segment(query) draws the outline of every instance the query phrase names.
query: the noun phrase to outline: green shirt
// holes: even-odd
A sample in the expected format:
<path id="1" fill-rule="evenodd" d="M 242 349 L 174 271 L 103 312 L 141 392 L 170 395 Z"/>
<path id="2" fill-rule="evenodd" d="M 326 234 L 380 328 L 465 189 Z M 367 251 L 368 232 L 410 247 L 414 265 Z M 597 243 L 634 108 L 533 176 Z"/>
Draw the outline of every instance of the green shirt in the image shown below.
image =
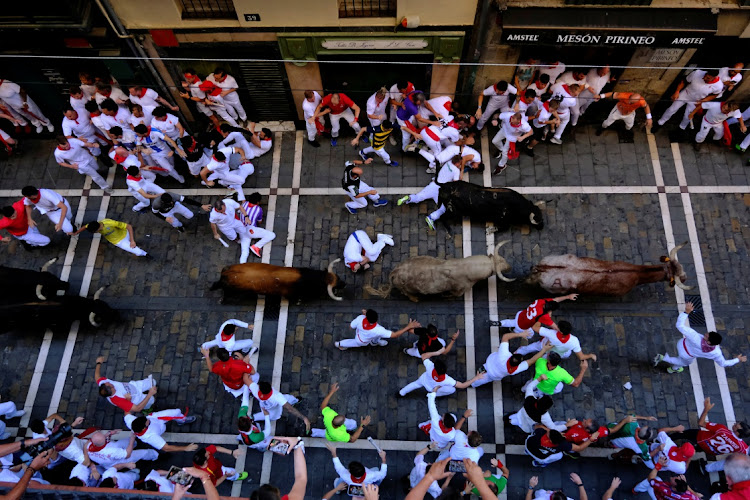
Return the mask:
<path id="1" fill-rule="evenodd" d="M 113 244 L 118 243 L 128 236 L 127 225 L 126 223 L 105 218 L 99 221 L 100 227 L 99 232 L 106 240 Z"/>
<path id="2" fill-rule="evenodd" d="M 640 450 L 640 455 L 643 460 L 647 461 L 651 459 L 649 447 L 646 442 L 640 442 L 635 438 L 639 429 L 639 424 L 636 422 L 631 422 L 624 425 L 620 430 L 615 433 L 610 434 L 609 439 L 628 438 L 632 438 L 634 443 L 637 445 Z M 618 425 L 618 422 L 607 423 L 607 428 L 611 429 Z"/>
<path id="3" fill-rule="evenodd" d="M 546 375 L 547 379 L 539 382 L 537 389 L 542 392 L 549 395 L 553 395 L 558 383 L 570 384 L 576 379 L 560 366 L 555 367 L 552 371 L 547 369 L 547 360 L 544 358 L 539 358 L 535 364 L 535 378 L 537 378 L 541 375 Z"/>
<path id="4" fill-rule="evenodd" d="M 346 429 L 345 424 L 338 427 L 333 427 L 332 420 L 339 414 L 328 406 L 322 410 L 324 426 L 326 430 L 326 440 L 334 442 L 350 442 L 350 437 L 349 433 Z"/>
<path id="5" fill-rule="evenodd" d="M 503 476 L 498 477 L 494 475 L 490 475 L 489 477 L 485 478 L 486 481 L 490 481 L 496 485 L 498 490 L 497 493 L 501 493 L 505 488 L 507 484 L 507 478 Z M 478 489 L 476 487 L 471 490 L 472 495 L 480 496 Z"/>

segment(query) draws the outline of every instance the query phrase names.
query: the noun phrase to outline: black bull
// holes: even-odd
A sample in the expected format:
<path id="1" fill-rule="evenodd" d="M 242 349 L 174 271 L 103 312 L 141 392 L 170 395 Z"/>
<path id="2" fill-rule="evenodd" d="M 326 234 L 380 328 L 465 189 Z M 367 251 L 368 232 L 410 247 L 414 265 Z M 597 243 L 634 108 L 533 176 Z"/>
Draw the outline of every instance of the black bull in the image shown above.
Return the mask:
<path id="1" fill-rule="evenodd" d="M 114 321 L 117 317 L 117 312 L 109 307 L 104 301 L 98 299 L 98 291 L 94 299 L 72 295 L 54 296 L 44 301 L 11 302 L 7 300 L 0 301 L 0 332 L 6 332 L 14 329 L 49 328 L 56 330 L 68 329 L 73 321 L 80 320 L 82 324 L 87 323 L 95 327 Z"/>
<path id="2" fill-rule="evenodd" d="M 515 225 L 529 225 L 537 229 L 541 229 L 545 226 L 540 208 L 517 192 L 507 188 L 489 188 L 462 181 L 456 181 L 440 185 L 438 205 L 443 204 L 446 208 L 446 213 L 444 217 L 455 218 L 467 216 L 474 220 L 488 221 L 493 223 L 498 231 L 505 231 Z"/>
<path id="3" fill-rule="evenodd" d="M 64 293 L 70 285 L 45 270 L 58 259 L 52 259 L 43 266 L 41 271 L 22 269 L 0 266 L 0 282 L 5 285 L 0 290 L 0 301 L 9 300 L 16 302 L 40 300 L 46 300 L 55 297 L 59 291 Z"/>

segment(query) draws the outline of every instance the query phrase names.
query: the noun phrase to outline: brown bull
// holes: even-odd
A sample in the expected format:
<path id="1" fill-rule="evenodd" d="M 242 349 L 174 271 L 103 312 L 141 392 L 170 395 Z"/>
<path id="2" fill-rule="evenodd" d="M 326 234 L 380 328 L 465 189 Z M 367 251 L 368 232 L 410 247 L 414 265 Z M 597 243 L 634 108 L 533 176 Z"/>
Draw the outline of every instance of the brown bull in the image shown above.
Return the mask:
<path id="1" fill-rule="evenodd" d="M 670 250 L 669 257 L 661 256 L 659 265 L 638 265 L 616 261 L 606 261 L 590 258 L 581 258 L 570 254 L 546 256 L 532 268 L 531 273 L 526 282 L 530 284 L 538 285 L 547 291 L 555 294 L 578 293 L 582 294 L 619 296 L 624 295 L 638 285 L 666 281 L 672 286 L 676 285 L 686 291 L 692 288 L 682 284 L 687 278 L 681 264 L 677 261 L 676 254 L 687 242 Z"/>
<path id="2" fill-rule="evenodd" d="M 224 293 L 224 300 L 233 295 L 244 296 L 261 294 L 266 295 L 279 296 L 293 300 L 307 298 L 316 298 L 326 293 L 333 299 L 338 301 L 343 300 L 333 292 L 342 289 L 346 286 L 333 271 L 333 266 L 341 259 L 337 259 L 329 264 L 327 271 L 304 268 L 286 267 L 260 263 L 253 263 L 237 264 L 225 267 L 222 271 L 220 279 L 212 285 L 211 290 L 222 289 Z"/>

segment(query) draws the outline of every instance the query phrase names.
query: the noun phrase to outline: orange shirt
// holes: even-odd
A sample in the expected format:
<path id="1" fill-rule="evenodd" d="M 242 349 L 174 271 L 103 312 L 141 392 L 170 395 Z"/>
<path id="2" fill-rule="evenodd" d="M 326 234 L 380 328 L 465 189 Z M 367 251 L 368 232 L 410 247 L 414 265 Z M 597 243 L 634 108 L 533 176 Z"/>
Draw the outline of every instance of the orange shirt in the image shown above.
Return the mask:
<path id="1" fill-rule="evenodd" d="M 631 92 L 618 92 L 618 98 L 617 107 L 622 115 L 629 115 L 637 109 L 641 107 L 645 107 L 647 103 L 642 97 L 639 101 L 631 102 L 630 97 L 634 94 Z"/>

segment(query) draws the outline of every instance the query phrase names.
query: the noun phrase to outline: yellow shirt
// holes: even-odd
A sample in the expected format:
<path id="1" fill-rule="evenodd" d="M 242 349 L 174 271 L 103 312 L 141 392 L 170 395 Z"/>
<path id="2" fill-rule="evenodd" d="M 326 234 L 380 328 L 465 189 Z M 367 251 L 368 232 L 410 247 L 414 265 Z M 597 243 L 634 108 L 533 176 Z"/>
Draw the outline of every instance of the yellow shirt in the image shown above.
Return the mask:
<path id="1" fill-rule="evenodd" d="M 118 243 L 128 236 L 127 224 L 126 223 L 105 218 L 98 222 L 101 226 L 99 232 L 106 240 L 113 244 Z"/>

